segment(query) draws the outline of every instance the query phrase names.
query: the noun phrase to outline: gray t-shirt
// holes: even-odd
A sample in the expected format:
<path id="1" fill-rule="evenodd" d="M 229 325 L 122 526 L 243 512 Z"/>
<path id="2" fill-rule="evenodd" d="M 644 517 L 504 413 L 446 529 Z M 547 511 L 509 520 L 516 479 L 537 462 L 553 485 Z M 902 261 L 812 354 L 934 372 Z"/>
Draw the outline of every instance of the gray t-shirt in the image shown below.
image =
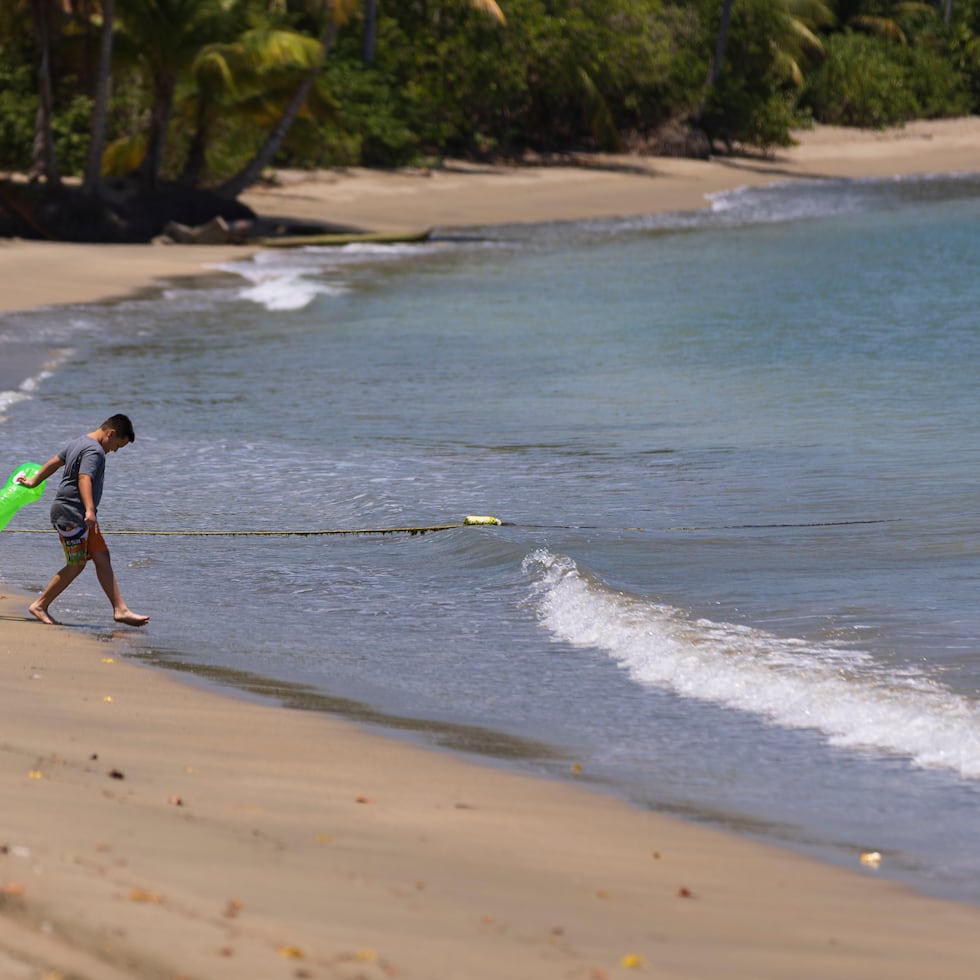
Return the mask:
<path id="1" fill-rule="evenodd" d="M 94 506 L 98 508 L 102 496 L 106 455 L 101 445 L 88 435 L 75 438 L 59 456 L 64 462 L 61 482 L 52 505 L 50 514 L 52 523 L 55 527 L 63 528 L 82 525 L 85 518 L 85 507 L 79 492 L 78 479 L 80 474 L 87 474 L 91 480 Z"/>

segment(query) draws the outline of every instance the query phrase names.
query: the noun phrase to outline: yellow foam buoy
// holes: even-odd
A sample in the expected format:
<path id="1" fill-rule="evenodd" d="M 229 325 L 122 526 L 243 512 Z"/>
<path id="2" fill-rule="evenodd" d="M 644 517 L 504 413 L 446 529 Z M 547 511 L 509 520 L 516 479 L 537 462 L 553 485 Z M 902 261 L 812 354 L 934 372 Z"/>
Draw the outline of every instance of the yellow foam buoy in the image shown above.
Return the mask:
<path id="1" fill-rule="evenodd" d="M 499 518 L 492 516 L 482 516 L 470 515 L 465 517 L 464 522 L 465 525 L 487 525 L 498 526 L 502 523 Z"/>

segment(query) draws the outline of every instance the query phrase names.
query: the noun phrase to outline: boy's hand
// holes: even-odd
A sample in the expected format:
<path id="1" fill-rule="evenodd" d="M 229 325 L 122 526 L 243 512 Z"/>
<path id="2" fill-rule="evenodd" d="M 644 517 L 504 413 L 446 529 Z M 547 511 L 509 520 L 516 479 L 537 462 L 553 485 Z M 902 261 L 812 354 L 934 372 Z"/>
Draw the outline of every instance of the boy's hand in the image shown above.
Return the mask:
<path id="1" fill-rule="evenodd" d="M 15 482 L 29 488 L 33 488 L 35 485 L 32 479 L 28 478 L 24 474 L 20 474 L 15 478 Z"/>

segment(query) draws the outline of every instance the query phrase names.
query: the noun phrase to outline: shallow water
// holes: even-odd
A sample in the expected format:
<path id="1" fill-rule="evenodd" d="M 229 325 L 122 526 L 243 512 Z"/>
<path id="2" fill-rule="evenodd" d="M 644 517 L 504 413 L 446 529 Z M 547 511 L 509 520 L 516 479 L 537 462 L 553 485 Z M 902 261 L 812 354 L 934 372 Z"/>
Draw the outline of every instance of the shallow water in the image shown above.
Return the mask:
<path id="1" fill-rule="evenodd" d="M 111 542 L 129 604 L 154 616 L 146 633 L 111 634 L 94 577 L 82 579 L 60 603 L 60 614 L 136 656 L 153 657 L 256 690 L 255 674 L 293 685 L 280 696 L 513 760 L 534 770 L 610 788 L 643 805 L 762 836 L 856 868 L 861 849 L 881 850 L 884 873 L 950 897 L 980 901 L 980 615 L 977 611 L 978 285 L 980 178 L 801 183 L 721 196 L 708 211 L 637 220 L 475 230 L 421 246 L 275 251 L 157 299 L 0 317 L 0 348 L 28 335 L 51 355 L 51 371 L 1 403 L 7 466 L 46 456 L 115 409 L 130 412 L 138 441 L 110 460 L 102 516 L 105 530 L 377 529 L 459 522 L 465 514 L 496 514 L 508 524 L 413 535 L 254 537 L 120 536 Z M 0 549 L 2 578 L 39 588 L 58 560 L 53 539 L 4 533 Z M 44 504 L 21 511 L 10 528 L 43 527 Z"/>

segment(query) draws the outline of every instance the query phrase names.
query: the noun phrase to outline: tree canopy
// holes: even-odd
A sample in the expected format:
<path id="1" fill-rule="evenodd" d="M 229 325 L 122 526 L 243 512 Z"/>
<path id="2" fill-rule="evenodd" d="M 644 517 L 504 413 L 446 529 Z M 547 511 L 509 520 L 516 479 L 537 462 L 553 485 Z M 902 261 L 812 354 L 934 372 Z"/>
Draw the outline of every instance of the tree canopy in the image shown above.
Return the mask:
<path id="1" fill-rule="evenodd" d="M 305 167 L 340 165 L 393 166 L 437 161 L 447 155 L 500 158 L 528 153 L 622 149 L 687 154 L 787 145 L 793 128 L 811 120 L 878 127 L 914 118 L 973 113 L 980 107 L 980 0 L 939 0 L 898 3 L 887 0 L 485 0 L 86 0 L 6 0 L 0 7 L 0 169 L 34 174 L 49 191 L 60 187 L 64 176 L 80 176 L 87 194 L 98 199 L 110 177 L 137 180 L 145 193 L 176 184 L 234 198 L 270 165 Z"/>

